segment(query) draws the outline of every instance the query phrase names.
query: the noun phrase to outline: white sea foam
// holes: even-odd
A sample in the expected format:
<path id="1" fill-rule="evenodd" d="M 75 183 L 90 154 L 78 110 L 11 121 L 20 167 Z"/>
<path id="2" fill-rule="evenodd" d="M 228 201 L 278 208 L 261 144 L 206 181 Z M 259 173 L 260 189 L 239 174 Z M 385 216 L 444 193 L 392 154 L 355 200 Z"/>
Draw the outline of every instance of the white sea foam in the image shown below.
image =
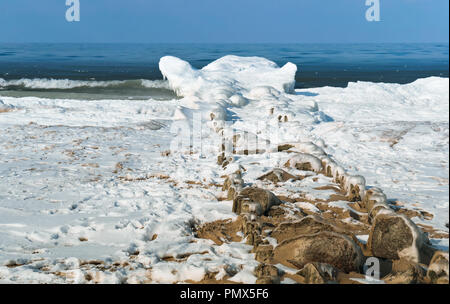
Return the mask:
<path id="1" fill-rule="evenodd" d="M 132 86 L 136 87 L 141 86 L 147 88 L 158 88 L 169 89 L 168 82 L 161 80 L 149 80 L 145 79 L 131 80 L 116 80 L 106 81 L 84 80 L 57 79 L 43 78 L 27 79 L 25 78 L 13 80 L 6 80 L 0 77 L 0 88 L 13 87 L 21 87 L 31 89 L 70 89 L 83 87 L 87 87 L 91 88 L 100 87 L 104 88 L 122 86 L 120 87 Z"/>

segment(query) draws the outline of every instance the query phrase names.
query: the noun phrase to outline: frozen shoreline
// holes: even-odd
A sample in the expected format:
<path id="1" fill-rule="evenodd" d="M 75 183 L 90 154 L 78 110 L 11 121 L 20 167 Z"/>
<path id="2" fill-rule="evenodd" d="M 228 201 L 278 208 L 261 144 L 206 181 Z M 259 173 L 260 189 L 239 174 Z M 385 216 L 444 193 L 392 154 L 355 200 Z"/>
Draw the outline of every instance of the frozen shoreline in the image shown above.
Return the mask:
<path id="1" fill-rule="evenodd" d="M 84 272 L 72 257 L 81 260 L 128 261 L 136 270 L 123 269 L 114 273 L 106 271 L 98 281 L 103 282 L 144 282 L 150 274 L 152 282 L 171 282 L 201 279 L 206 272 L 217 271 L 223 274 L 224 264 L 237 268 L 246 264 L 234 280 L 250 283 L 255 281 L 251 270 L 257 265 L 246 244 L 216 246 L 207 240 L 194 239 L 192 228 L 194 221 L 205 222 L 234 217 L 230 201 L 218 201 L 222 194 L 219 188 L 210 185 L 223 183 L 224 171 L 216 164 L 217 148 L 214 129 L 230 127 L 255 134 L 255 121 L 274 126 L 280 131 L 276 139 L 262 127 L 258 136 L 276 143 L 312 141 L 319 144 L 351 173 L 365 175 L 368 186 L 380 186 L 391 199 L 396 199 L 409 208 L 427 211 L 433 215 L 433 219 L 413 218 L 414 222 L 429 225 L 448 233 L 448 145 L 448 78 L 434 78 L 422 79 L 408 85 L 356 83 L 346 88 L 324 88 L 291 91 L 294 67 L 288 64 L 283 70 L 260 58 L 245 61 L 235 57 L 212 63 L 202 74 L 174 58 L 162 63 L 162 71 L 176 91 L 185 97 L 180 100 L 162 101 L 83 101 L 1 97 L 13 110 L 0 114 L 1 137 L 0 164 L 0 265 L 12 260 L 24 266 L 10 267 L 0 266 L 0 279 L 4 282 L 68 282 L 85 277 L 76 275 Z M 204 158 L 196 154 L 172 153 L 167 157 L 160 153 L 170 149 L 173 138 L 169 128 L 174 121 L 187 120 L 192 125 L 192 113 L 199 113 L 204 124 Z M 279 163 L 279 159 L 262 154 L 236 158 L 243 167 L 255 161 L 261 164 L 256 170 L 245 172 L 245 179 L 253 180 Z M 166 261 L 164 257 L 181 255 L 194 253 L 182 263 Z M 227 126 L 210 120 L 211 113 L 232 123 Z M 54 274 L 59 271 L 73 271 L 74 278 L 64 278 Z M 158 131 L 148 125 L 149 120 L 162 124 Z M 129 256 L 137 252 L 135 260 L 130 263 Z M 448 240 L 440 243 L 448 251 Z"/>

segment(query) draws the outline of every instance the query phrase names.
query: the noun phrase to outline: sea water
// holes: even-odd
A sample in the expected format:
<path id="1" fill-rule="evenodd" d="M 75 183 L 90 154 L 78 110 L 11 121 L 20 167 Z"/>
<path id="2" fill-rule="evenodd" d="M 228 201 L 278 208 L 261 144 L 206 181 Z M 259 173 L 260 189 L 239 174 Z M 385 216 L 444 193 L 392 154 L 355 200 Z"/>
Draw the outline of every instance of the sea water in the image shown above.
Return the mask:
<path id="1" fill-rule="evenodd" d="M 21 97 L 30 96 L 57 98 L 94 99 L 122 98 L 129 99 L 170 99 L 175 97 L 163 80 L 157 64 L 162 56 L 171 55 L 188 61 L 196 68 L 200 68 L 221 57 L 230 54 L 241 56 L 260 56 L 271 60 L 281 66 L 290 61 L 298 66 L 296 77 L 296 88 L 309 88 L 326 86 L 345 87 L 351 82 L 361 81 L 395 83 L 403 84 L 412 82 L 418 79 L 433 76 L 448 77 L 449 65 L 449 43 L 433 44 L 0 44 L 0 91 L 3 96 Z"/>

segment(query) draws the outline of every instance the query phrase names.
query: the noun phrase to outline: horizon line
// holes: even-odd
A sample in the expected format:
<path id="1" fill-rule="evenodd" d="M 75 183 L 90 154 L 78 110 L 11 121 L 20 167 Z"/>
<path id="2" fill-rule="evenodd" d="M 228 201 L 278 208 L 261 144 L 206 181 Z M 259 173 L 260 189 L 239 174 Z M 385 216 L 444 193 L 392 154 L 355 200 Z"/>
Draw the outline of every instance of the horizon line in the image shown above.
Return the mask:
<path id="1" fill-rule="evenodd" d="M 337 44 L 341 45 L 348 44 L 449 44 L 449 41 L 442 41 L 420 42 L 356 42 L 110 42 L 106 41 L 92 42 L 67 42 L 37 41 L 24 42 L 0 41 L 0 44 L 248 44 L 300 44 Z"/>

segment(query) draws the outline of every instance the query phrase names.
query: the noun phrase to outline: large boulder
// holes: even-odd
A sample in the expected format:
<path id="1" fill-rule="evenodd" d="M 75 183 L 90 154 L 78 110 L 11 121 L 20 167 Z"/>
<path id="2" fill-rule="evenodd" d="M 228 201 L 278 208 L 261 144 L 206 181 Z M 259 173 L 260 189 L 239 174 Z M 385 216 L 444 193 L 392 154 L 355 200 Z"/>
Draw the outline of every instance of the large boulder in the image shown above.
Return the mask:
<path id="1" fill-rule="evenodd" d="M 431 283 L 436 284 L 449 284 L 449 256 L 448 252 L 436 251 L 429 265 L 427 273 L 427 277 Z"/>
<path id="2" fill-rule="evenodd" d="M 301 269 L 307 264 L 315 262 L 326 263 L 346 272 L 359 271 L 361 267 L 363 256 L 361 250 L 355 242 L 347 236 L 331 232 L 320 232 L 315 234 L 303 235 L 284 241 L 274 248 L 274 253 L 273 260 L 284 265 Z"/>
<path id="3" fill-rule="evenodd" d="M 287 239 L 293 238 L 300 235 L 309 234 L 313 234 L 324 231 L 336 232 L 343 233 L 342 229 L 339 228 L 325 221 L 321 217 L 314 215 L 309 215 L 299 220 L 291 222 L 283 222 L 271 233 L 271 237 L 275 238 L 279 243 Z"/>
<path id="4" fill-rule="evenodd" d="M 427 236 L 405 215 L 398 214 L 390 210 L 382 209 L 376 216 L 374 220 L 369 234 L 368 245 L 374 256 L 389 259 L 396 260 L 402 258 L 418 263 L 426 263 L 430 258 L 427 243 L 429 243 Z"/>
<path id="5" fill-rule="evenodd" d="M 232 211 L 238 214 L 244 213 L 255 214 L 259 216 L 267 213 L 267 212 L 272 206 L 281 204 L 283 202 L 275 196 L 272 192 L 262 189 L 254 187 L 247 187 L 240 191 L 235 197 L 233 201 L 233 207 Z"/>

